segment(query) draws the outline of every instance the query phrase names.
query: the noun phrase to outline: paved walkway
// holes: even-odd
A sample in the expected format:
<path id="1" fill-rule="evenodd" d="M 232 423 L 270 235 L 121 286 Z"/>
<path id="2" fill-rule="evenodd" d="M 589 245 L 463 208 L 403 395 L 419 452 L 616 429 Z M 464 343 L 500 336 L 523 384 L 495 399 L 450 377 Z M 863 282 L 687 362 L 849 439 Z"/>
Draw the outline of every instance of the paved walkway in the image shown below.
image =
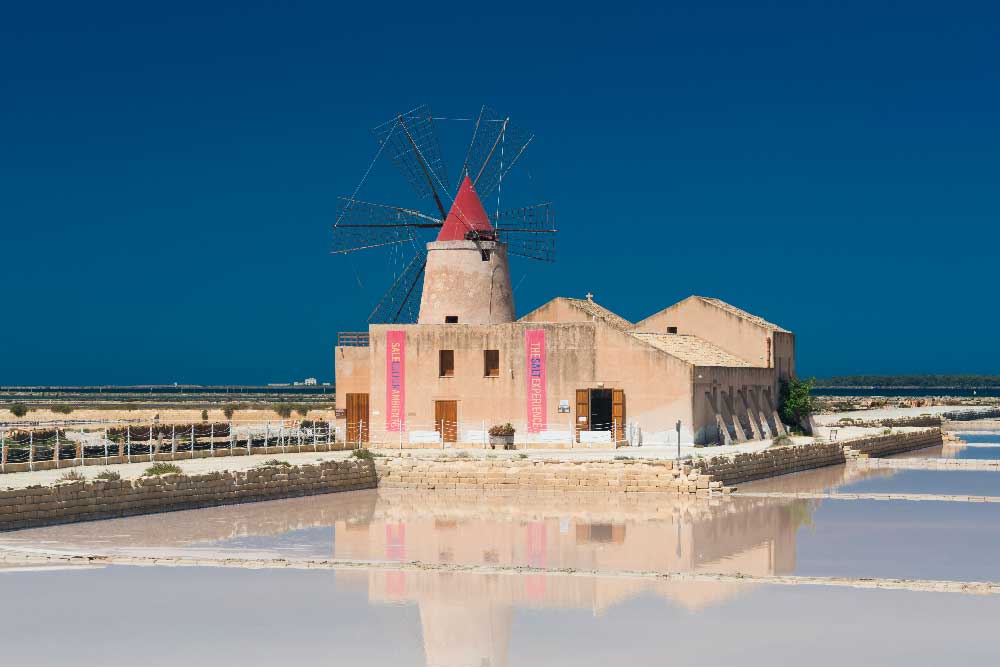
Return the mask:
<path id="1" fill-rule="evenodd" d="M 420 458 L 460 457 L 465 458 L 501 458 L 554 459 L 572 461 L 592 461 L 611 460 L 617 457 L 625 457 L 635 459 L 664 460 L 674 460 L 678 458 L 678 450 L 676 445 L 660 446 L 647 445 L 639 447 L 626 447 L 615 449 L 602 449 L 582 447 L 570 449 L 535 449 L 499 450 L 475 448 L 417 449 L 402 449 L 404 455 Z M 771 440 L 763 440 L 725 446 L 695 447 L 689 444 L 682 444 L 680 450 L 680 460 L 694 458 L 699 456 L 708 458 L 721 455 L 761 451 L 770 446 Z M 399 454 L 400 450 L 390 447 L 373 450 L 390 456 Z M 792 439 L 797 444 L 806 444 L 812 442 L 812 437 L 797 436 Z"/>

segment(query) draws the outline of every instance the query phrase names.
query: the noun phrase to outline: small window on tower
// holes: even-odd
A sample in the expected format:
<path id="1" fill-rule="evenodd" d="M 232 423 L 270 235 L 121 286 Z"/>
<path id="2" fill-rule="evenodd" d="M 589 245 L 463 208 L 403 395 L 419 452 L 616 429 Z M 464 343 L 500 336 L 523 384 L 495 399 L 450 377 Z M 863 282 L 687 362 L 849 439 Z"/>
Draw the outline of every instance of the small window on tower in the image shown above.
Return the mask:
<path id="1" fill-rule="evenodd" d="M 458 316 L 452 315 L 447 315 L 445 318 L 445 323 L 458 323 Z"/>
<path id="2" fill-rule="evenodd" d="M 677 334 L 678 330 L 676 326 L 671 326 L 673 327 L 667 327 L 667 333 L 670 334 Z"/>
<path id="3" fill-rule="evenodd" d="M 499 377 L 500 373 L 499 362 L 499 350 L 484 350 L 484 377 Z"/>
<path id="4" fill-rule="evenodd" d="M 454 350 L 439 350 L 439 377 L 454 377 Z"/>

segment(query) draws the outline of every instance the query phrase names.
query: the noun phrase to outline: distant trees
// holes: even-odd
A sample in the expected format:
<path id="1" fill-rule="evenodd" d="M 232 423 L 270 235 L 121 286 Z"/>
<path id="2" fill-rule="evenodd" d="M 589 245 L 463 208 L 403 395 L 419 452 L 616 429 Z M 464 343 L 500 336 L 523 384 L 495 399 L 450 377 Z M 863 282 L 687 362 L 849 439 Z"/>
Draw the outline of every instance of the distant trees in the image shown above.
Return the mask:
<path id="1" fill-rule="evenodd" d="M 51 407 L 51 411 L 58 414 L 68 414 L 72 413 L 74 409 L 72 406 L 64 404 L 59 404 Z"/>
<path id="2" fill-rule="evenodd" d="M 13 403 L 8 406 L 9 411 L 17 418 L 22 418 L 28 413 L 29 409 L 25 404 L 21 403 Z"/>
<path id="3" fill-rule="evenodd" d="M 818 380 L 816 386 L 821 387 L 886 387 L 969 388 L 1000 387 L 1000 375 L 946 374 L 914 374 L 912 375 L 853 375 L 839 376 Z"/>

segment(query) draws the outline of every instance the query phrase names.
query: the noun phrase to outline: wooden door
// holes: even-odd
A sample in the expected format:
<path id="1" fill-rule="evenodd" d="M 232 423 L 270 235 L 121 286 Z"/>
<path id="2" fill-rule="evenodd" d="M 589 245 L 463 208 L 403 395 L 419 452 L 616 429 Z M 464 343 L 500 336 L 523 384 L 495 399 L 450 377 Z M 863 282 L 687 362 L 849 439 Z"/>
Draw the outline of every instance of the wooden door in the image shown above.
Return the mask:
<path id="1" fill-rule="evenodd" d="M 367 443 L 370 430 L 369 403 L 369 395 L 365 393 L 349 393 L 345 395 L 346 401 L 346 418 L 347 426 L 346 430 L 348 443 L 361 441 Z"/>
<path id="2" fill-rule="evenodd" d="M 442 434 L 442 438 L 443 442 L 457 442 L 457 401 L 453 400 L 439 400 L 435 402 L 435 430 Z"/>
<path id="3" fill-rule="evenodd" d="M 616 426 L 614 437 L 616 441 L 622 441 L 626 439 L 625 434 L 626 415 L 624 390 L 614 389 L 612 393 L 612 421 Z"/>
<path id="4" fill-rule="evenodd" d="M 590 431 L 590 389 L 578 389 L 576 392 L 576 420 L 575 424 L 576 442 L 580 442 L 580 431 Z"/>

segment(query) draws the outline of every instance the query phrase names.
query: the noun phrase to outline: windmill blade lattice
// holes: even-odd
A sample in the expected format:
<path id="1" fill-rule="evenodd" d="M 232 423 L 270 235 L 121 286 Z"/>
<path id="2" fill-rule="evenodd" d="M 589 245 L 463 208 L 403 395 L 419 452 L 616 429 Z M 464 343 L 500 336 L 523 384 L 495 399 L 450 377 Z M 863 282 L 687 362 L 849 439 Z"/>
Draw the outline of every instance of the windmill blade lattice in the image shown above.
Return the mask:
<path id="1" fill-rule="evenodd" d="M 342 254 L 366 249 L 377 248 L 414 242 L 417 237 L 413 230 L 423 228 L 438 228 L 443 224 L 440 220 L 411 209 L 362 201 L 354 199 L 342 198 L 341 211 L 334 229 L 332 254 Z"/>
<path id="2" fill-rule="evenodd" d="M 522 155 L 534 137 L 533 134 L 511 124 L 509 117 L 504 117 L 484 105 L 477 120 L 472 140 L 469 147 L 463 171 L 469 174 L 480 197 L 484 199 L 498 188 L 502 180 Z"/>
<path id="3" fill-rule="evenodd" d="M 507 244 L 508 254 L 544 261 L 554 261 L 556 228 L 554 214 L 550 202 L 536 205 L 504 211 L 497 216 L 495 223 L 498 240 Z"/>
<path id="4" fill-rule="evenodd" d="M 450 192 L 450 187 L 439 141 L 436 134 L 430 110 L 425 104 L 409 112 L 400 114 L 371 130 L 380 144 L 386 144 L 393 162 L 401 172 L 420 198 L 433 197 L 438 198 L 437 188 Z"/>
<path id="5" fill-rule="evenodd" d="M 392 286 L 373 310 L 368 319 L 368 323 L 416 322 L 419 311 L 424 273 L 427 261 L 427 252 L 425 247 L 418 245 L 415 255 L 395 280 Z"/>

